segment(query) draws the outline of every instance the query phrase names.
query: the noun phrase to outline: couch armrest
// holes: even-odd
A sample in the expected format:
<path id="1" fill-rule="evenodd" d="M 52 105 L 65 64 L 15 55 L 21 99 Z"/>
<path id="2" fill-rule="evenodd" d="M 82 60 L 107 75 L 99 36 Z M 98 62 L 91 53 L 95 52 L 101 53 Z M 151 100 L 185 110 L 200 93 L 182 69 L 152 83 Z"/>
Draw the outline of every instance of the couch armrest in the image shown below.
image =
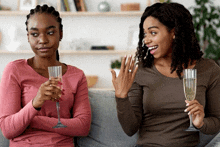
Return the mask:
<path id="1" fill-rule="evenodd" d="M 214 137 L 210 139 L 212 140 L 205 146 L 208 147 L 219 147 L 220 145 L 220 132 L 218 133 L 212 136 Z"/>
<path id="2" fill-rule="evenodd" d="M 213 141 L 215 137 L 215 136 L 219 135 L 220 137 L 219 133 L 217 133 L 213 135 L 207 135 L 200 132 L 199 131 L 200 135 L 199 133 L 200 137 L 200 142 L 197 147 L 203 147 L 211 143 L 212 141 L 213 143 Z M 208 146 L 211 147 L 213 146 Z"/>

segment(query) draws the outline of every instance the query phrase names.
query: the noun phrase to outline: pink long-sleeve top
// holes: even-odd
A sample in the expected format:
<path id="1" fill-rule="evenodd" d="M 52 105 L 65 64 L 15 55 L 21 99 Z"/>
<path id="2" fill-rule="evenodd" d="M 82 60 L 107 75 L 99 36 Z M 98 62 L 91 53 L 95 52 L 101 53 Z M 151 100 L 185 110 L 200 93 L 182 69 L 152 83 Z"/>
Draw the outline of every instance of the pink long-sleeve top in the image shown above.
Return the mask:
<path id="1" fill-rule="evenodd" d="M 10 140 L 10 147 L 45 146 L 65 146 L 69 147 L 74 146 L 73 141 L 73 136 L 86 136 L 89 132 L 91 121 L 91 110 L 88 95 L 88 91 L 86 79 L 83 71 L 73 66 L 67 65 L 67 71 L 62 78 L 64 94 L 60 103 L 60 119 L 63 124 L 67 126 L 66 128 L 59 128 L 55 129 L 51 127 L 56 125 L 58 121 L 57 116 L 56 103 L 51 101 L 46 101 L 39 112 L 33 107 L 32 102 L 33 99 L 36 95 L 41 84 L 47 81 L 49 79 L 42 76 L 35 71 L 28 65 L 27 60 L 21 59 L 9 63 L 5 68 L 1 79 L 0 90 L 0 125 L 3 135 Z"/>

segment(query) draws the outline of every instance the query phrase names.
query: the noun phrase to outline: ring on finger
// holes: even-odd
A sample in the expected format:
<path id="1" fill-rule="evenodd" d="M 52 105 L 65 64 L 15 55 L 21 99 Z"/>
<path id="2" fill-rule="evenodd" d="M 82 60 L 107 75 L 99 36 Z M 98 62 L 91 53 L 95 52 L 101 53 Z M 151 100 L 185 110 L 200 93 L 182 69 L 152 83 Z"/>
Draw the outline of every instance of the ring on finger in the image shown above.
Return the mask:
<path id="1" fill-rule="evenodd" d="M 128 72 L 132 72 L 131 68 L 130 70 L 129 68 Z"/>

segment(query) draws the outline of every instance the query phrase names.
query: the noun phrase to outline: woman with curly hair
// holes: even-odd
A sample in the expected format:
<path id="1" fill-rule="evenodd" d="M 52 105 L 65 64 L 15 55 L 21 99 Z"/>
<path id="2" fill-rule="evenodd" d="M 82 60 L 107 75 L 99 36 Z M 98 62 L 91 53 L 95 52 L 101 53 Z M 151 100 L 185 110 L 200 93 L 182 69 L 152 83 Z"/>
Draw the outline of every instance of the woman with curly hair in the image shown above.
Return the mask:
<path id="1" fill-rule="evenodd" d="M 112 69 L 112 79 L 115 90 L 118 116 L 119 121 L 125 133 L 130 136 L 138 132 L 139 136 L 137 141 L 137 145 L 145 147 L 162 146 L 176 147 L 183 146 L 196 146 L 199 142 L 199 131 L 190 132 L 186 131 L 190 124 L 189 115 L 192 115 L 192 121 L 195 128 L 205 134 L 214 134 L 218 132 L 220 128 L 220 77 L 220 68 L 213 60 L 201 58 L 203 54 L 201 51 L 197 40 L 194 31 L 191 14 L 185 7 L 177 3 L 157 3 L 146 8 L 141 18 L 139 37 L 139 41 L 136 54 L 136 58 L 139 64 L 135 67 L 135 60 L 131 56 L 123 58 L 119 76 L 117 77 Z M 182 78 L 184 69 L 197 69 L 197 90 L 195 100 L 190 101 L 186 101 L 184 95 Z"/>
<path id="2" fill-rule="evenodd" d="M 86 136 L 89 132 L 91 120 L 91 110 L 88 95 L 88 91 L 86 78 L 82 70 L 79 69 L 74 66 L 68 65 L 59 61 L 58 52 L 58 47 L 63 35 L 63 27 L 59 12 L 54 9 L 54 7 L 48 7 L 47 5 L 39 6 L 31 10 L 27 17 L 26 25 L 28 41 L 35 55 L 31 58 L 27 59 L 22 59 L 10 62 L 5 68 L 1 79 L 0 90 L 0 127 L 3 134 L 6 138 L 10 140 L 10 147 L 24 147 L 31 146 L 36 147 L 51 146 L 74 147 L 73 138 L 75 136 Z M 49 79 L 48 70 L 48 66 L 62 66 L 62 83 L 58 82 L 54 79 Z M 60 102 L 60 121 L 67 127 L 63 128 L 52 128 L 58 123 L 58 117 L 55 100 Z M 62 89 L 57 85 L 62 85 L 63 89 Z"/>

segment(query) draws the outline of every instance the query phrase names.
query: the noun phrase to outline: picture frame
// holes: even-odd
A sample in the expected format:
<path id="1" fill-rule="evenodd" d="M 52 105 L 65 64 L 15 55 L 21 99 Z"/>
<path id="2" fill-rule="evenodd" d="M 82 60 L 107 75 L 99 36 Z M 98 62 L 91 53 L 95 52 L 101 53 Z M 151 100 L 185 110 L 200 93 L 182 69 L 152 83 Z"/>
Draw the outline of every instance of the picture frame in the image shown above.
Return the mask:
<path id="1" fill-rule="evenodd" d="M 37 4 L 37 0 L 18 0 L 18 10 L 21 11 L 29 11 L 31 9 L 35 8 Z"/>

